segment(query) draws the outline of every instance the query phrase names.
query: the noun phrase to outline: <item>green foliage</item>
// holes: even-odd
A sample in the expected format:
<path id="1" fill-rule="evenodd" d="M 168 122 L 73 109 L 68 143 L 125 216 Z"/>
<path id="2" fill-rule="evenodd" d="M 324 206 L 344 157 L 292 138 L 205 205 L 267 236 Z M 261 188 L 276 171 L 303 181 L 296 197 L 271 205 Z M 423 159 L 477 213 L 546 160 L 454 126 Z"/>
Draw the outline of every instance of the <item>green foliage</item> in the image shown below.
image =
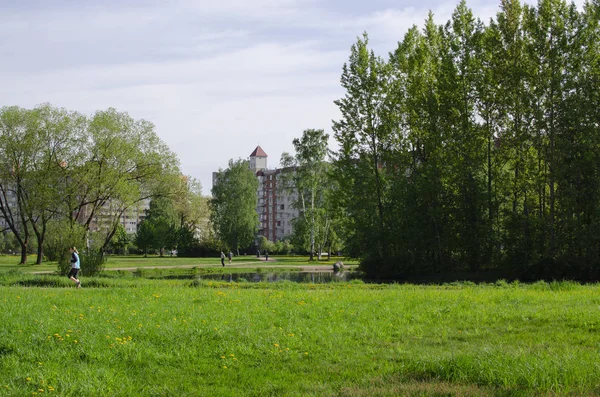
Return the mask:
<path id="1" fill-rule="evenodd" d="M 267 253 L 267 252 L 272 254 L 274 250 L 274 243 L 266 238 L 265 236 L 260 236 L 258 240 L 258 247 L 262 254 Z"/>
<path id="2" fill-rule="evenodd" d="M 182 228 L 180 231 L 180 242 L 178 246 L 178 250 L 177 257 L 219 257 L 220 253 L 223 249 L 223 242 L 210 235 L 205 236 L 201 239 L 197 239 L 190 230 Z"/>
<path id="3" fill-rule="evenodd" d="M 230 160 L 228 168 L 217 173 L 216 182 L 212 189 L 211 212 L 211 221 L 215 229 L 217 237 L 234 250 L 250 246 L 253 242 L 258 229 L 257 198 L 258 181 L 254 173 L 250 170 L 248 162 L 240 159 L 236 161 Z"/>
<path id="4" fill-rule="evenodd" d="M 103 270 L 106 262 L 106 257 L 104 253 L 98 250 L 86 250 L 80 254 L 81 270 L 82 274 L 87 277 L 91 277 L 96 276 Z"/>
<path id="5" fill-rule="evenodd" d="M 177 158 L 158 137 L 152 124 L 143 120 L 135 120 L 127 114 L 111 109 L 97 112 L 89 117 L 45 104 L 32 109 L 5 107 L 0 110 L 0 150 L 2 165 L 0 169 L 0 214 L 21 246 L 21 263 L 27 263 L 27 254 L 32 245 L 37 245 L 37 264 L 41 263 L 50 221 L 67 219 L 71 230 L 77 222 L 83 225 L 81 238 L 87 240 L 93 229 L 98 249 L 105 250 L 113 237 L 124 213 L 149 198 L 168 194 L 179 187 L 180 175 Z"/>
<path id="6" fill-rule="evenodd" d="M 430 13 L 422 30 L 411 28 L 387 61 L 370 51 L 366 34 L 352 46 L 348 63 L 343 66 L 341 82 L 346 94 L 336 102 L 342 115 L 333 125 L 334 135 L 340 146 L 334 165 L 340 193 L 335 201 L 341 212 L 347 253 L 362 258 L 362 269 L 374 277 L 403 277 L 411 273 L 474 272 L 500 268 L 507 279 L 600 279 L 600 147 L 598 79 L 600 72 L 599 17 L 597 3 L 579 10 L 561 0 L 543 1 L 532 7 L 513 0 L 502 2 L 500 12 L 486 25 L 475 17 L 464 1 L 459 3 L 447 24 L 437 26 Z"/>
<path id="7" fill-rule="evenodd" d="M 127 233 L 124 226 L 119 223 L 111 240 L 110 244 L 110 248 L 115 252 L 121 254 L 127 254 L 127 249 L 131 241 L 131 237 Z"/>
<path id="8" fill-rule="evenodd" d="M 82 238 L 83 234 L 83 226 L 74 223 L 73 228 L 67 220 L 52 220 L 48 222 L 47 229 L 47 236 L 44 242 L 44 253 L 50 261 L 64 261 L 64 257 L 68 252 L 69 247 L 73 246 L 78 247 L 84 247 L 84 242 Z"/>
<path id="9" fill-rule="evenodd" d="M 137 246 L 146 256 L 149 250 L 155 245 L 154 242 L 156 231 L 154 224 L 151 222 L 147 222 L 144 220 L 138 224 L 135 240 Z"/>
<path id="10" fill-rule="evenodd" d="M 17 252 L 20 247 L 18 242 L 14 235 L 12 233 L 8 232 L 6 233 L 0 233 L 0 242 L 1 252 L 5 253 L 12 252 Z"/>
<path id="11" fill-rule="evenodd" d="M 330 174 L 330 165 L 326 160 L 328 153 L 328 143 L 329 135 L 322 130 L 306 129 L 301 137 L 293 140 L 295 151 L 293 156 L 287 153 L 282 153 L 281 162 L 284 171 L 281 175 L 281 181 L 285 191 L 298 195 L 294 205 L 299 211 L 299 215 L 294 221 L 294 234 L 293 239 L 297 247 L 301 247 L 313 257 L 315 252 L 320 253 L 332 245 L 333 226 L 336 222 L 338 213 L 332 209 L 331 195 L 337 193 L 336 185 Z"/>
<path id="12" fill-rule="evenodd" d="M 106 261 L 106 257 L 103 252 L 94 249 L 86 250 L 88 249 L 80 251 L 79 256 L 80 260 L 81 274 L 87 277 L 92 277 L 100 274 L 104 268 Z M 62 275 L 67 275 L 71 268 L 71 262 L 70 264 L 71 255 L 68 249 L 58 260 L 58 272 Z"/>

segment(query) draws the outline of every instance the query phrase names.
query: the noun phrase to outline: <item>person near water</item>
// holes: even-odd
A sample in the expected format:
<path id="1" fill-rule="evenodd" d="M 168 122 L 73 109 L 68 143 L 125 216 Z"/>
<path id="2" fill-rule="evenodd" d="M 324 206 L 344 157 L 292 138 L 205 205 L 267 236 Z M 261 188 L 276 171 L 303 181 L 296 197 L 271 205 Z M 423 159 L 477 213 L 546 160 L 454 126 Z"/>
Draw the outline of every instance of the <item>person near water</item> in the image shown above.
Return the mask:
<path id="1" fill-rule="evenodd" d="M 228 254 L 229 264 L 233 263 L 232 262 L 233 253 L 230 250 Z"/>
<path id="2" fill-rule="evenodd" d="M 81 288 L 81 283 L 77 276 L 80 270 L 80 263 L 79 254 L 75 246 L 69 248 L 71 255 L 70 261 L 71 263 L 71 269 L 68 275 L 69 279 L 76 283 L 77 288 Z"/>
<path id="3" fill-rule="evenodd" d="M 221 251 L 221 263 L 224 268 L 225 265 L 225 253 L 224 255 L 223 251 Z"/>

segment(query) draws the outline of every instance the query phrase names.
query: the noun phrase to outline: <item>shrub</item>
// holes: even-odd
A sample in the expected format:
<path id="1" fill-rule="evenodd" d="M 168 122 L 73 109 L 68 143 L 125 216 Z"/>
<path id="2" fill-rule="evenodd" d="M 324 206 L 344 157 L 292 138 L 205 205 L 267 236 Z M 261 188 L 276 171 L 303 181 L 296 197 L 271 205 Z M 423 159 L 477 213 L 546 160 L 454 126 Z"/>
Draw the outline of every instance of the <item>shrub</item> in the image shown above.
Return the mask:
<path id="1" fill-rule="evenodd" d="M 82 274 L 86 276 L 96 276 L 104 269 L 104 265 L 106 262 L 106 258 L 104 254 L 98 250 L 87 250 L 79 254 Z M 58 270 L 61 275 L 67 275 L 71 268 L 70 260 L 71 256 L 69 252 L 66 253 L 58 259 Z"/>

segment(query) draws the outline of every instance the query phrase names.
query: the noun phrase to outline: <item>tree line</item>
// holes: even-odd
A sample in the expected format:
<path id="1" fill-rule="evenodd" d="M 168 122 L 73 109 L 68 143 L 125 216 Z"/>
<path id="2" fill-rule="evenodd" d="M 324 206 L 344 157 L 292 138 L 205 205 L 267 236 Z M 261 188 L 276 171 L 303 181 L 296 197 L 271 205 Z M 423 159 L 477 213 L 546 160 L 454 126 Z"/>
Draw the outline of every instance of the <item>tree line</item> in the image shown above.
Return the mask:
<path id="1" fill-rule="evenodd" d="M 416 273 L 498 270 L 506 278 L 600 278 L 600 1 L 587 2 L 582 9 L 561 0 L 540 0 L 537 5 L 522 4 L 517 0 L 503 0 L 497 15 L 486 23 L 476 18 L 463 0 L 459 3 L 447 24 L 436 25 L 431 12 L 422 27 L 413 26 L 385 60 L 371 51 L 366 33 L 352 46 L 348 62 L 344 64 L 340 81 L 346 94 L 335 102 L 342 115 L 332 126 L 339 148 L 335 155 L 333 176 L 339 188 L 336 200 L 346 216 L 342 217 L 347 252 L 362 259 L 362 268 L 373 277 L 401 277 Z"/>
<path id="2" fill-rule="evenodd" d="M 6 226 L 3 232 L 12 233 L 21 248 L 21 263 L 26 264 L 29 247 L 35 241 L 37 248 L 37 263 L 41 263 L 46 254 L 55 261 L 69 245 L 84 246 L 99 252 L 106 250 L 121 224 L 123 215 L 129 210 L 138 207 L 145 201 L 162 197 L 181 198 L 180 208 L 189 205 L 190 180 L 182 178 L 177 157 L 157 135 L 153 124 L 144 120 L 135 120 L 126 113 L 110 109 L 96 112 L 91 116 L 45 104 L 30 110 L 14 106 L 0 108 L 0 215 Z"/>

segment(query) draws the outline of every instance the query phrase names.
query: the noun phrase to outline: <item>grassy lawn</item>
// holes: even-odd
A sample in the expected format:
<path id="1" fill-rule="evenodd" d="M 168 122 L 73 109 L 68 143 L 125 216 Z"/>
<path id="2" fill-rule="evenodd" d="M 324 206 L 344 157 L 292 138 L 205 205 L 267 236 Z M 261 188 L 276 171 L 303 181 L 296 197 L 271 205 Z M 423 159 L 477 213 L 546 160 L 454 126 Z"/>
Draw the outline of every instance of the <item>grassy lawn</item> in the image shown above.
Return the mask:
<path id="1" fill-rule="evenodd" d="M 64 277 L 5 274 L 0 274 L 0 311 L 3 323 L 0 329 L 0 394 L 11 396 L 54 394 L 64 396 L 394 396 L 465 396 L 598 395 L 600 391 L 600 286 L 566 283 L 517 284 L 424 286 L 364 284 L 360 282 L 327 284 L 263 283 L 227 283 L 129 278 L 86 278 L 82 290 L 75 289 Z"/>
<path id="2" fill-rule="evenodd" d="M 117 256 L 109 255 L 105 266 L 105 270 L 120 269 L 128 269 L 133 270 L 148 267 L 186 267 L 211 268 L 218 272 L 221 267 L 220 258 L 187 258 L 150 256 L 146 257 L 139 255 Z M 272 256 L 265 262 L 264 257 L 258 258 L 254 255 L 242 255 L 233 258 L 231 266 L 226 259 L 226 269 L 266 267 L 295 269 L 299 266 L 314 266 L 316 270 L 322 267 L 329 269 L 336 261 L 341 260 L 350 267 L 356 267 L 358 261 L 341 258 L 333 258 L 328 261 L 324 258 L 320 261 L 310 262 L 306 256 Z M 4 255 L 0 257 L 0 272 L 13 271 L 25 273 L 55 272 L 57 268 L 57 262 L 45 262 L 41 265 L 34 265 L 35 255 L 31 255 L 28 265 L 18 265 L 21 256 L 11 255 L 13 256 Z"/>

